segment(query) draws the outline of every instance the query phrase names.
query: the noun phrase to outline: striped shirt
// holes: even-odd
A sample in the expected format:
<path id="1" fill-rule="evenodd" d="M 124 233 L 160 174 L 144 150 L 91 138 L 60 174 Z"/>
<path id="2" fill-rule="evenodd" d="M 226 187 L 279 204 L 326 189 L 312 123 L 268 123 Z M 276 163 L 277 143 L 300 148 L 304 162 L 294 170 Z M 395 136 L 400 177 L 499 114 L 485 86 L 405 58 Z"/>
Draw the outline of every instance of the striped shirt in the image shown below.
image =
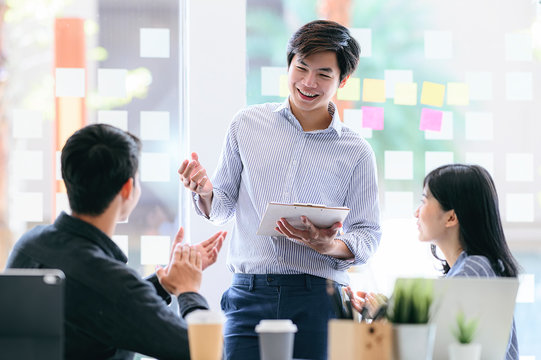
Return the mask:
<path id="1" fill-rule="evenodd" d="M 269 103 L 251 106 L 237 113 L 228 129 L 218 166 L 212 180 L 214 191 L 209 219 L 216 224 L 222 224 L 234 217 L 235 223 L 228 249 L 227 267 L 234 273 L 261 274 L 308 274 L 334 280 L 342 284 L 350 283 L 346 271 L 352 264 L 364 264 L 379 246 L 380 235 L 377 178 L 373 149 L 365 140 L 342 123 L 333 103 L 329 103 L 329 112 L 332 116 L 331 124 L 327 129 L 305 132 L 291 111 L 289 101 L 283 103 Z M 344 206 L 351 209 L 343 224 L 343 234 L 338 236 L 355 256 L 353 260 L 343 260 L 321 254 L 300 243 L 282 236 L 260 236 L 256 235 L 262 217 L 269 202 L 323 204 L 329 206 Z M 198 206 L 199 198 L 194 193 L 194 200 L 198 214 L 203 215 Z"/>
<path id="2" fill-rule="evenodd" d="M 485 256 L 475 255 L 469 256 L 464 252 L 462 252 L 453 266 L 446 275 L 448 277 L 496 277 L 498 276 L 493 269 L 489 260 Z M 510 337 L 507 349 L 506 360 L 519 360 L 519 354 L 518 343 L 516 333 L 515 321 L 513 320 Z"/>

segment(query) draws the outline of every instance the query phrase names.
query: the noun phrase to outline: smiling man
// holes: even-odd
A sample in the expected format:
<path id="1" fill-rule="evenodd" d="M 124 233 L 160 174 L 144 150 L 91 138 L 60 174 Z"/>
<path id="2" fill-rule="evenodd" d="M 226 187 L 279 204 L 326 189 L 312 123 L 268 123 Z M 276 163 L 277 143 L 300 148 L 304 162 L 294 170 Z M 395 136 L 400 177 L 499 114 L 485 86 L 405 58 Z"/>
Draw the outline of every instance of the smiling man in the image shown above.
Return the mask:
<path id="1" fill-rule="evenodd" d="M 179 170 L 180 178 L 186 188 L 193 192 L 196 211 L 218 225 L 234 217 L 235 225 L 229 248 L 227 265 L 234 274 L 233 284 L 223 295 L 221 305 L 227 316 L 225 331 L 225 351 L 228 359 L 259 359 L 257 337 L 254 328 L 261 319 L 291 319 L 298 327 L 294 347 L 294 358 L 326 359 L 328 320 L 335 316 L 326 291 L 326 279 L 331 279 L 337 287 L 348 284 L 349 280 L 346 271 L 351 265 L 366 263 L 379 244 L 380 234 L 377 181 L 374 155 L 369 143 L 341 123 L 335 104 L 331 100 L 339 88 L 343 86 L 358 64 L 360 48 L 346 28 L 334 22 L 318 20 L 304 25 L 290 39 L 287 52 L 289 97 L 284 103 L 270 103 L 252 106 L 240 111 L 230 125 L 216 172 L 211 182 L 194 152 L 191 160 L 185 160 Z M 276 224 L 277 236 L 261 236 L 255 235 L 268 202 L 324 204 L 328 206 L 345 206 L 352 209 L 343 223 L 336 223 L 329 228 L 317 228 L 306 218 L 302 218 L 307 230 L 295 229 L 283 218 Z"/>

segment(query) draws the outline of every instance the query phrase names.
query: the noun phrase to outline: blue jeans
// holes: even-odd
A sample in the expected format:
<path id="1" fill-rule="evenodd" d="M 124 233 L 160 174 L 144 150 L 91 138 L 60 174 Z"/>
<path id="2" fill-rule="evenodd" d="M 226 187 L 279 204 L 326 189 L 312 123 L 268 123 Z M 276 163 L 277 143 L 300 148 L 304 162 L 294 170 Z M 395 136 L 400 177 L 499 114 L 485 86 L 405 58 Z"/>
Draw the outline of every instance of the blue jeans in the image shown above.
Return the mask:
<path id="1" fill-rule="evenodd" d="M 225 358 L 229 360 L 259 360 L 258 336 L 255 332 L 255 327 L 261 319 L 289 319 L 298 326 L 298 331 L 295 335 L 294 350 L 294 358 L 305 359 L 327 359 L 327 324 L 329 319 L 335 317 L 326 289 L 326 279 L 310 275 L 281 275 L 267 274 L 263 275 L 241 274 L 234 274 L 232 286 L 222 295 L 221 306 L 227 317 L 224 333 L 225 353 Z"/>

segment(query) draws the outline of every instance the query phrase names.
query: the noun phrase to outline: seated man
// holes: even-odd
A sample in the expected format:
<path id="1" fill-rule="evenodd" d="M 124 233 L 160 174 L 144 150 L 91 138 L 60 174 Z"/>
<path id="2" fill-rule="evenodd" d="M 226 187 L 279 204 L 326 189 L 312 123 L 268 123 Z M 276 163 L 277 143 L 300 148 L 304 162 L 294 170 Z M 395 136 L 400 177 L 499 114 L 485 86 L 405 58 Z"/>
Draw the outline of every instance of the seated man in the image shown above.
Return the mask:
<path id="1" fill-rule="evenodd" d="M 36 227 L 25 234 L 15 245 L 8 259 L 7 268 L 54 268 L 62 270 L 66 276 L 65 297 L 65 359 L 133 359 L 133 351 L 161 359 L 190 359 L 186 325 L 174 311 L 166 306 L 172 294 L 178 298 L 180 314 L 184 316 L 193 310 L 209 308 L 205 300 L 198 292 L 200 286 L 202 269 L 215 262 L 226 233 L 220 232 L 196 246 L 183 245 L 183 228 L 179 230 L 173 245 L 169 264 L 145 281 L 132 269 L 126 266 L 127 257 L 111 239 L 117 222 L 126 220 L 139 200 L 141 189 L 138 172 L 140 143 L 133 135 L 108 125 L 98 124 L 85 127 L 76 132 L 67 140 L 61 155 L 61 167 L 72 214 L 61 213 L 52 225 Z"/>

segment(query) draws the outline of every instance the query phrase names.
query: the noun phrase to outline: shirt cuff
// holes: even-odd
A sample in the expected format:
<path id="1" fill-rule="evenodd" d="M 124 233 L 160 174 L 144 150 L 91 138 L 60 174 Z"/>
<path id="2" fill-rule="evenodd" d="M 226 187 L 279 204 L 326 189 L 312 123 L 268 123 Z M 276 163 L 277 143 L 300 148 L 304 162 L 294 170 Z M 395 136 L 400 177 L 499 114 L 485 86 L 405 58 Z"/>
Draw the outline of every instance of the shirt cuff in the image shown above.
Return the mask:
<path id="1" fill-rule="evenodd" d="M 187 292 L 179 295 L 177 299 L 178 299 L 179 309 L 180 313 L 183 318 L 192 311 L 200 309 L 209 309 L 208 303 L 204 297 L 198 293 L 194 292 Z"/>
<path id="2" fill-rule="evenodd" d="M 170 304 L 172 299 L 170 295 L 160 284 L 156 274 L 155 273 L 145 278 L 145 280 L 150 282 L 155 288 L 157 292 L 157 293 L 168 305 Z"/>

